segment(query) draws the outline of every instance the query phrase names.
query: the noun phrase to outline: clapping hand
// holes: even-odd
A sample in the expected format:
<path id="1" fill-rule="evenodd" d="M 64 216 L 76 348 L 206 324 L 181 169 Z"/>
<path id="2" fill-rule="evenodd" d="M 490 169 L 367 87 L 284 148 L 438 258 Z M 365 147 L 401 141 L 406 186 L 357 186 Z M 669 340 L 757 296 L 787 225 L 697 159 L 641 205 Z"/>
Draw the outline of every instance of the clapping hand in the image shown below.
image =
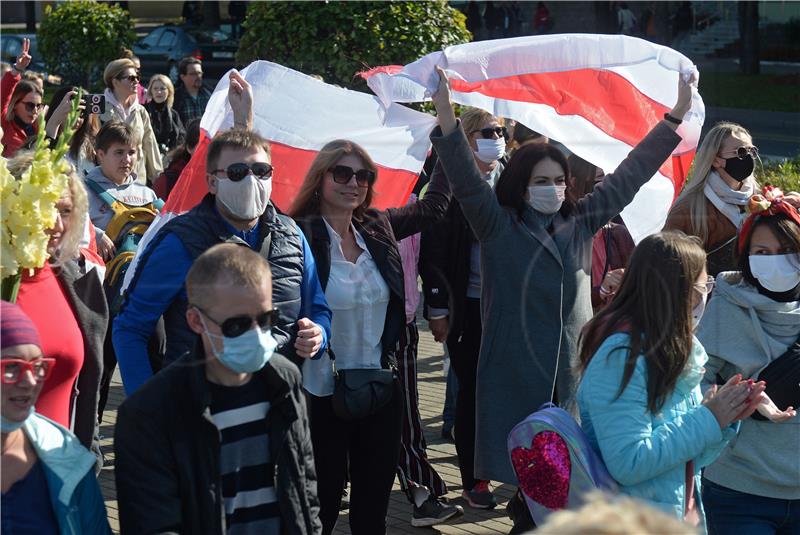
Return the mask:
<path id="1" fill-rule="evenodd" d="M 763 393 L 760 397 L 760 401 L 757 407 L 758 412 L 763 416 L 773 422 L 782 422 L 794 418 L 797 414 L 796 410 L 791 406 L 787 407 L 786 410 L 781 411 L 766 393 Z"/>
<path id="2" fill-rule="evenodd" d="M 759 404 L 766 385 L 763 381 L 755 382 L 751 380 L 743 381 L 740 373 L 730 378 L 721 388 L 714 385 L 707 391 L 702 403 L 712 412 L 722 429 L 737 421 L 747 418 L 754 412 Z"/>

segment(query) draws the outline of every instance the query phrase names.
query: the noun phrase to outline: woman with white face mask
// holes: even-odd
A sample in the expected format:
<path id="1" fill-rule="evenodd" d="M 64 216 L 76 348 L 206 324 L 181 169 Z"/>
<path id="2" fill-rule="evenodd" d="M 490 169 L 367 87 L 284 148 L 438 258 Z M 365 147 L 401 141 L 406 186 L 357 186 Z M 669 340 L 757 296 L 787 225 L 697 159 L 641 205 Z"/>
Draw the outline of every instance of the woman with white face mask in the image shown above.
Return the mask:
<path id="1" fill-rule="evenodd" d="M 443 135 L 431 138 L 457 199 L 481 246 L 481 308 L 484 321 L 477 375 L 475 477 L 482 480 L 494 480 L 512 484 L 517 482 L 507 453 L 506 438 L 513 426 L 551 399 L 565 406 L 571 403 L 575 387 L 569 360 L 576 354 L 579 332 L 592 315 L 589 280 L 592 239 L 598 230 L 630 203 L 639 188 L 650 179 L 681 141 L 675 130 L 691 106 L 692 84 L 679 81 L 677 104 L 591 195 L 574 203 L 564 201 L 569 169 L 564 156 L 556 149 L 543 143 L 524 146 L 515 152 L 493 190 L 482 180 L 463 129 L 455 120 L 447 79 L 441 70 L 439 87 L 433 98 Z"/>
<path id="2" fill-rule="evenodd" d="M 481 341 L 480 295 L 481 287 L 480 245 L 457 202 L 451 201 L 445 219 L 422 234 L 420 261 L 420 269 L 427 307 L 426 314 L 432 333 L 437 341 L 446 343 L 459 386 L 455 414 L 455 443 L 463 489 L 462 496 L 471 508 L 492 508 L 496 506 L 496 499 L 489 489 L 489 482 L 474 478 L 475 410 L 475 397 L 477 365 Z M 503 170 L 506 133 L 502 118 L 496 118 L 486 111 L 475 107 L 464 109 L 460 118 L 471 149 L 475 163 L 484 180 L 493 188 Z"/>
<path id="3" fill-rule="evenodd" d="M 748 131 L 737 123 L 719 122 L 707 133 L 694 158 L 692 173 L 684 189 L 671 209 L 664 229 L 680 230 L 689 235 L 697 236 L 702 240 L 704 248 L 708 254 L 708 271 L 713 277 L 722 271 L 735 270 L 734 243 L 739 229 L 746 216 L 745 205 L 757 188 L 753 172 L 758 152 Z"/>
<path id="4" fill-rule="evenodd" d="M 737 440 L 704 473 L 702 498 L 707 513 L 708 530 L 711 535 L 742 533 L 800 533 L 800 421 L 794 409 L 799 403 L 800 348 L 797 343 L 800 336 L 800 213 L 781 197 L 780 191 L 767 187 L 763 196 L 755 196 L 747 205 L 751 214 L 744 223 L 738 237 L 739 270 L 718 274 L 715 290 L 697 331 L 697 336 L 709 354 L 704 381 L 706 386 L 717 384 L 738 373 L 747 378 L 767 380 L 766 399 L 758 408 L 758 414 L 743 421 Z"/>

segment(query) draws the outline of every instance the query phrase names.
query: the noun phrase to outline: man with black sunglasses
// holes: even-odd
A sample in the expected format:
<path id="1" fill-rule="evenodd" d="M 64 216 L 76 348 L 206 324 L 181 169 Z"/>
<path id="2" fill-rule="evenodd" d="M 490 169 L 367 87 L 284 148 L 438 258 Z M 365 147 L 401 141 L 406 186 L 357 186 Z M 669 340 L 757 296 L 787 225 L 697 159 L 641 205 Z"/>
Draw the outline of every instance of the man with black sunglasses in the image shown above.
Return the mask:
<path id="1" fill-rule="evenodd" d="M 248 83 L 234 70 L 228 97 L 234 112 L 234 128 L 217 136 L 209 146 L 207 157 L 207 180 L 209 192 L 194 209 L 168 222 L 154 237 L 142 255 L 130 284 L 120 313 L 114 322 L 113 339 L 126 392 L 131 394 L 155 372 L 148 358 L 147 343 L 163 315 L 166 335 L 166 352 L 164 361 L 168 364 L 191 350 L 199 339 L 186 320 L 187 301 L 184 279 L 194 260 L 217 243 L 234 243 L 251 248 L 269 261 L 273 275 L 273 295 L 278 312 L 272 331 L 278 343 L 278 350 L 296 363 L 316 355 L 326 347 L 330 334 L 331 313 L 320 284 L 313 256 L 304 236 L 291 219 L 279 213 L 270 200 L 273 171 L 268 143 L 249 128 L 252 123 L 252 92 Z"/>
<path id="2" fill-rule="evenodd" d="M 304 394 L 298 369 L 274 350 L 277 344 L 273 336 L 274 310 L 270 269 L 264 258 L 248 248 L 232 244 L 217 244 L 197 258 L 185 279 L 189 305 L 185 317 L 191 330 L 201 338 L 195 350 L 155 377 L 125 401 L 120 408 L 116 429 L 116 479 L 122 531 L 133 533 L 243 533 L 315 535 L 321 532 L 315 467 Z"/>

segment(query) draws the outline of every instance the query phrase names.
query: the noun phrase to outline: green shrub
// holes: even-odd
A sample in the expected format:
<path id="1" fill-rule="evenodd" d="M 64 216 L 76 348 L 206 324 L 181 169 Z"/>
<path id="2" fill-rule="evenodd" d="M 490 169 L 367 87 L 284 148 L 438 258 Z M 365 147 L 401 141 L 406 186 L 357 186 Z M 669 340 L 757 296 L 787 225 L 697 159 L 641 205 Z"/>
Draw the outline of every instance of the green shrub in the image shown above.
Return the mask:
<path id="1" fill-rule="evenodd" d="M 800 192 L 800 154 L 799 156 L 781 161 L 772 161 L 757 167 L 755 175 L 759 183 L 763 185 L 768 184 L 773 185 L 778 187 L 786 193 L 791 191 Z"/>
<path id="2" fill-rule="evenodd" d="M 374 66 L 409 63 L 428 53 L 440 50 L 448 46 L 469 41 L 472 35 L 466 30 L 464 15 L 441 0 L 418 2 L 251 2 L 244 25 L 245 31 L 237 55 L 237 63 L 246 64 L 258 59 L 265 59 L 310 74 L 320 75 L 327 82 L 355 89 L 365 89 L 366 85 L 356 74 Z"/>
<path id="3" fill-rule="evenodd" d="M 133 25 L 128 12 L 115 5 L 85 0 L 62 2 L 54 10 L 51 5 L 45 6 L 45 14 L 38 32 L 38 45 L 44 60 L 50 69 L 62 76 L 65 84 L 79 85 L 96 91 L 103 86 L 102 73 L 107 63 L 120 57 L 122 48 L 129 48 L 135 40 Z"/>

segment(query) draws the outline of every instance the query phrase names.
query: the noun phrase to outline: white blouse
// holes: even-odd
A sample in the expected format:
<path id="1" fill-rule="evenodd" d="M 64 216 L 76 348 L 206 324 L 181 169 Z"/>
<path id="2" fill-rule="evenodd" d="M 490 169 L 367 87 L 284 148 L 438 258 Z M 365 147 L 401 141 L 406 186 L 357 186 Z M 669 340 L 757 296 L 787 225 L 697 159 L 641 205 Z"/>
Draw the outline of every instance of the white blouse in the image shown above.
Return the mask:
<path id="1" fill-rule="evenodd" d="M 359 233 L 351 226 L 357 244 L 363 251 L 354 264 L 344 257 L 341 245 L 341 236 L 325 221 L 330 239 L 331 265 L 325 295 L 332 313 L 330 348 L 335 354 L 336 369 L 381 368 L 382 340 L 390 294 L 389 289 Z M 303 376 L 305 389 L 315 396 L 327 396 L 333 393 L 333 376 L 330 358 L 326 351 L 320 359 L 304 361 Z"/>

